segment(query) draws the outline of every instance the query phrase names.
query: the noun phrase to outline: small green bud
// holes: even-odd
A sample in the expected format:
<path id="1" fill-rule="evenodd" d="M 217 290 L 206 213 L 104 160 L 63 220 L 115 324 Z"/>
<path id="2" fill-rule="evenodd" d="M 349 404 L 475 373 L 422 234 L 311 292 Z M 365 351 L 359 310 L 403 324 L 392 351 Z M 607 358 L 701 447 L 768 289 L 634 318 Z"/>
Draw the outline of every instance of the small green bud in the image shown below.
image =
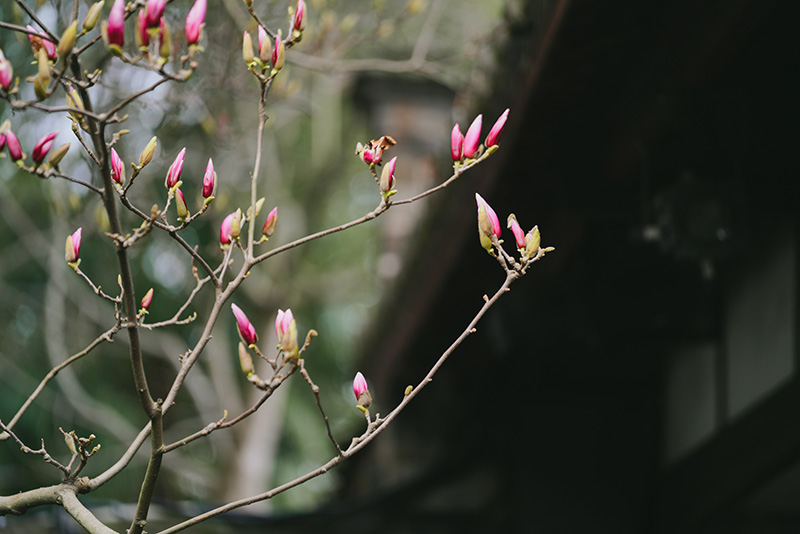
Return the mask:
<path id="1" fill-rule="evenodd" d="M 148 164 L 152 160 L 157 144 L 157 137 L 153 136 L 142 152 L 140 156 L 140 166 L 144 166 Z"/>
<path id="2" fill-rule="evenodd" d="M 51 154 L 49 158 L 49 163 L 54 166 L 58 165 L 63 158 L 67 153 L 70 147 L 70 143 L 67 143 L 60 146 L 54 150 Z"/>
<path id="3" fill-rule="evenodd" d="M 83 31 L 86 32 L 91 31 L 96 25 L 102 12 L 104 1 L 98 1 L 93 4 L 89 10 L 83 22 Z"/>
<path id="4" fill-rule="evenodd" d="M 246 30 L 243 34 L 242 55 L 243 59 L 248 65 L 253 62 L 254 58 L 254 53 L 253 48 L 252 39 L 249 33 Z"/>
<path id="5" fill-rule="evenodd" d="M 238 349 L 238 354 L 241 368 L 247 377 L 251 375 L 255 372 L 253 363 L 252 358 L 249 353 L 243 342 L 239 342 Z"/>

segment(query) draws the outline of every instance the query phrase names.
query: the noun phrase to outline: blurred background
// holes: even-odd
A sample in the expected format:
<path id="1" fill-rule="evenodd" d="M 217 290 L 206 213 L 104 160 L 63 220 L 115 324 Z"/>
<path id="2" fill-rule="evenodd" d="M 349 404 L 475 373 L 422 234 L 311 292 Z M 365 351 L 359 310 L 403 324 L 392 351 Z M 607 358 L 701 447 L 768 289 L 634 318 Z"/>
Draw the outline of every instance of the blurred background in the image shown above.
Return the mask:
<path id="1" fill-rule="evenodd" d="M 455 338 L 504 277 L 476 242 L 474 192 L 479 191 L 503 218 L 513 211 L 526 230 L 538 223 L 545 244 L 557 247 L 504 297 L 407 411 L 367 449 L 335 471 L 263 504 L 206 523 L 197 532 L 691 532 L 796 533 L 800 524 L 800 385 L 798 381 L 798 175 L 794 158 L 797 89 L 791 61 L 799 4 L 785 0 L 606 2 L 556 0 L 363 2 L 309 1 L 309 26 L 272 91 L 262 173 L 266 209 L 279 205 L 279 229 L 266 248 L 357 217 L 379 202 L 374 181 L 354 153 L 356 143 L 391 134 L 396 140 L 398 198 L 408 197 L 449 177 L 448 133 L 483 112 L 485 131 L 507 106 L 512 109 L 500 149 L 490 160 L 429 201 L 391 211 L 374 223 L 281 255 L 255 270 L 234 301 L 245 310 L 268 347 L 276 309 L 293 308 L 300 331 L 320 331 L 305 359 L 340 443 L 364 428 L 349 387 L 356 370 L 365 372 L 379 413 L 388 412 Z M 115 259 L 105 237 L 97 199 L 66 183 L 23 175 L 5 158 L 0 161 L 0 418 L 9 419 L 47 371 L 107 329 L 109 309 L 63 263 L 61 242 L 77 225 L 85 227 L 81 267 L 102 287 L 115 288 Z M 218 258 L 217 227 L 223 216 L 245 202 L 254 153 L 256 85 L 239 62 L 241 29 L 254 29 L 239 1 L 210 4 L 201 69 L 187 84 L 161 89 L 128 110 L 130 132 L 116 148 L 125 161 L 134 161 L 151 135 L 159 135 L 159 150 L 133 195 L 142 207 L 163 202 L 163 174 L 181 147 L 188 147 L 183 177 L 186 198 L 197 199 L 207 157 L 213 157 L 220 184 L 211 210 L 183 233 L 208 258 Z M 316 467 L 333 454 L 306 383 L 296 379 L 246 424 L 171 453 L 152 521 L 165 526 L 222 501 L 258 493 Z M 103 447 L 86 470 L 92 476 L 112 464 L 141 426 L 122 336 L 60 374 L 15 429 L 29 444 L 60 448 L 59 427 L 97 436 Z M 238 369 L 234 319 L 224 315 L 184 394 L 168 416 L 168 437 L 178 439 L 229 413 L 239 413 L 255 399 Z M 168 319 L 193 285 L 187 260 L 170 240 L 155 236 L 134 254 L 137 288 L 156 288 L 150 321 Z M 181 355 L 200 332 L 195 324 L 147 333 L 147 365 L 155 393 L 168 389 Z M 5 495 L 57 481 L 55 470 L 4 441 L 0 446 L 0 493 Z M 129 470 L 85 501 L 103 518 L 129 517 L 147 457 L 142 454 Z M 109 103 L 153 81 L 99 53 L 91 59 L 105 70 L 97 101 Z M 60 130 L 59 143 L 72 140 L 66 117 L 12 113 L 1 107 L 26 148 L 48 131 Z M 0 530 L 70 532 L 72 520 L 59 510 L 33 510 L 21 518 L 0 518 Z M 28 58 L 28 39 L 0 29 L 0 45 L 8 58 Z M 285 25 L 285 2 L 256 6 L 266 21 Z M 75 145 L 64 167 L 87 180 L 91 171 Z M 29 23 L 12 3 L 0 5 L 1 20 Z M 166 13 L 179 26 L 190 3 L 172 2 Z M 55 27 L 60 14 L 46 3 L 38 14 Z M 27 60 L 13 63 L 22 78 L 35 71 Z M 196 302 L 198 314 L 210 304 L 207 295 Z"/>

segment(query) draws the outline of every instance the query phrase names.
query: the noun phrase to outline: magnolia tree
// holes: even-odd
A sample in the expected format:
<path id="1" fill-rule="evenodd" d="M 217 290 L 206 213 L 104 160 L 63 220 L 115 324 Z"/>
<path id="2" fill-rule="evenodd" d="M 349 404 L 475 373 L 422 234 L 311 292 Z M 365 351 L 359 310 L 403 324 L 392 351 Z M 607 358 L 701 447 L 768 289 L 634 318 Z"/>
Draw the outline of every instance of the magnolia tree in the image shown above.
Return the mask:
<path id="1" fill-rule="evenodd" d="M 480 114 L 463 134 L 457 123 L 451 133 L 452 174 L 431 188 L 408 198 L 396 199 L 403 182 L 397 157 L 387 157 L 396 142 L 389 134 L 357 146 L 356 154 L 374 177 L 376 207 L 358 218 L 278 246 L 270 246 L 270 238 L 279 231 L 279 207 L 266 206 L 262 169 L 264 128 L 269 119 L 270 89 L 283 71 L 288 51 L 302 42 L 309 14 L 304 0 L 288 7 L 288 20 L 282 29 L 266 24 L 251 0 L 244 0 L 256 32 L 243 31 L 241 66 L 258 82 L 252 96 L 257 120 L 256 134 L 247 140 L 255 155 L 249 170 L 249 199 L 213 223 L 220 231 L 201 239 L 220 243 L 213 253 L 204 253 L 185 238 L 185 230 L 199 219 L 217 217 L 211 206 L 225 180 L 218 180 L 212 157 L 208 158 L 197 201 L 182 192 L 182 172 L 188 151 L 180 150 L 166 171 L 162 199 L 148 208 L 142 207 L 149 197 L 138 184 L 161 179 L 165 172 L 153 159 L 159 140 L 157 135 L 144 145 L 135 161 L 126 161 L 115 148 L 131 128 L 126 112 L 162 84 L 178 84 L 203 73 L 204 49 L 214 46 L 204 36 L 207 0 L 169 3 L 165 0 L 114 0 L 107 12 L 103 1 L 87 4 L 74 0 L 69 18 L 52 27 L 44 24 L 32 7 L 22 0 L 15 1 L 31 23 L 25 26 L 0 21 L 0 28 L 28 36 L 31 55 L 7 57 L 0 50 L 0 97 L 14 113 L 0 128 L 0 150 L 24 172 L 43 178 L 64 180 L 100 199 L 109 229 L 79 227 L 66 236 L 65 264 L 108 309 L 105 329 L 96 331 L 94 340 L 51 369 L 14 413 L 0 413 L 0 440 L 19 450 L 20 461 L 43 462 L 52 467 L 52 484 L 31 489 L 21 480 L 15 493 L 0 497 L 0 515 L 22 515 L 35 506 L 60 505 L 88 532 L 144 532 L 159 478 L 174 452 L 216 433 L 244 424 L 293 375 L 305 383 L 312 393 L 331 444 L 331 460 L 268 491 L 215 507 L 158 531 L 165 534 L 185 530 L 217 515 L 265 500 L 322 475 L 360 451 L 384 430 L 429 382 L 453 351 L 468 337 L 485 313 L 529 267 L 553 248 L 541 246 L 538 228 L 525 232 L 512 214 L 506 219 L 516 245 L 510 253 L 502 242 L 500 219 L 484 198 L 476 193 L 479 243 L 506 274 L 493 296 L 485 296 L 470 322 L 415 386 L 406 387 L 398 404 L 385 415 L 369 413 L 372 401 L 367 379 L 358 371 L 352 385 L 356 407 L 365 417 L 365 430 L 343 445 L 335 438 L 322 404 L 324 396 L 312 377 L 314 365 L 303 358 L 312 347 L 317 331 L 299 332 L 292 308 L 274 310 L 277 345 L 264 347 L 244 305 L 237 305 L 237 291 L 247 286 L 249 273 L 285 251 L 374 220 L 390 209 L 398 209 L 443 190 L 499 149 L 499 140 L 510 111 L 506 109 L 484 137 Z M 60 429 L 67 446 L 27 442 L 14 431 L 58 372 L 113 342 L 123 331 L 142 429 L 112 465 L 94 465 L 93 457 L 101 445 L 95 435 Z M 231 311 L 240 338 L 238 354 L 242 380 L 261 392 L 256 403 L 240 413 L 228 414 L 195 431 L 176 436 L 168 420 L 190 375 L 201 359 L 213 357 L 207 350 L 217 320 Z M 147 314 L 155 299 L 154 289 L 136 282 L 133 249 L 146 249 L 156 233 L 162 233 L 179 245 L 195 285 L 167 320 L 150 322 Z M 142 338 L 156 331 L 193 322 L 200 325 L 201 334 L 185 350 L 169 387 L 157 392 L 147 372 Z M 146 470 L 131 475 L 139 481 L 128 496 L 137 502 L 126 527 L 105 524 L 82 503 L 82 495 L 103 493 L 104 486 L 125 471 L 137 470 L 131 459 L 142 449 L 149 455 Z M 122 86 L 113 100 L 97 98 L 104 70 L 88 68 L 87 59 L 100 51 L 132 77 L 145 70 L 157 78 L 150 86 L 126 94 Z M 115 252 L 118 288 L 103 288 L 81 269 L 82 242 L 88 233 L 98 235 L 97 241 Z M 22 139 L 14 132 L 32 109 L 72 121 L 72 136 L 69 142 L 54 131 L 38 139 Z M 59 166 L 69 150 L 79 151 L 91 174 L 74 176 Z M 14 76 L 15 68 L 33 62 L 37 73 L 24 80 Z M 185 21 L 182 28 L 170 27 L 165 13 L 173 9 Z M 266 372 L 258 373 L 254 360 L 264 360 Z M 55 413 L 50 425 L 60 427 Z"/>

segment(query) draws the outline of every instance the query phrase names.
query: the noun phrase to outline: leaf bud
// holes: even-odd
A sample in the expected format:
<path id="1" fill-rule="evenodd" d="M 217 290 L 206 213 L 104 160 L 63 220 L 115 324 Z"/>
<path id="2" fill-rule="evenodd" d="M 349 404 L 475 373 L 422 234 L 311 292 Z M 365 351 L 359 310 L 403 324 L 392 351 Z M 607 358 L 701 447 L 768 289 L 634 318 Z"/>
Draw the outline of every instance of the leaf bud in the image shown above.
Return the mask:
<path id="1" fill-rule="evenodd" d="M 240 341 L 238 345 L 238 354 L 239 358 L 240 366 L 245 375 L 249 377 L 250 375 L 254 374 L 255 371 L 252 358 L 243 342 Z"/>
<path id="2" fill-rule="evenodd" d="M 140 166 L 142 167 L 148 164 L 152 160 L 157 144 L 157 137 L 153 136 L 141 153 L 140 158 Z"/>
<path id="3" fill-rule="evenodd" d="M 70 143 L 66 143 L 56 148 L 51 154 L 48 161 L 54 167 L 58 165 L 63 158 L 67 153 L 70 147 Z"/>
<path id="4" fill-rule="evenodd" d="M 61 36 L 57 49 L 58 54 L 63 58 L 67 57 L 71 52 L 76 42 L 77 34 L 78 21 L 74 20 L 67 28 Z"/>
<path id="5" fill-rule="evenodd" d="M 102 12 L 104 1 L 100 0 L 102 1 L 95 2 L 90 8 L 82 24 L 84 33 L 90 31 L 95 28 L 98 21 Z"/>

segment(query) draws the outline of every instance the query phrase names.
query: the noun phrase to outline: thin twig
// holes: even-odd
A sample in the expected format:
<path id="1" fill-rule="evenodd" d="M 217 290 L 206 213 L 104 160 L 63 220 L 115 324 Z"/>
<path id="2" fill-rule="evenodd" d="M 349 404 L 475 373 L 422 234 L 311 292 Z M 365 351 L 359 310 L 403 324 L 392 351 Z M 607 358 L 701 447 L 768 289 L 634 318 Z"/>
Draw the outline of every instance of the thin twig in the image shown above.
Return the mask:
<path id="1" fill-rule="evenodd" d="M 324 422 L 328 436 L 339 455 L 343 452 L 339 444 L 333 435 L 329 420 L 322 406 L 319 393 L 320 389 L 313 381 L 305 368 L 303 359 L 299 359 L 300 372 L 311 388 L 312 393 L 314 394 L 316 403 Z"/>
<path id="2" fill-rule="evenodd" d="M 0 419 L 0 428 L 16 442 L 24 453 L 38 455 L 42 456 L 46 463 L 53 465 L 66 474 L 64 475 L 69 475 L 69 469 L 65 466 L 50 456 L 45 449 L 44 440 L 41 441 L 41 448 L 37 450 L 32 449 L 23 443 L 19 437 L 7 426 Z"/>
<path id="3" fill-rule="evenodd" d="M 73 355 L 57 366 L 51 369 L 38 385 L 9 422 L 8 428 L 13 428 L 28 408 L 35 400 L 50 381 L 63 369 L 89 353 L 103 341 L 111 342 L 114 336 L 120 329 L 120 324 L 115 324 L 114 326 L 99 336 L 81 351 Z M 8 438 L 6 434 L 0 433 L 0 442 Z"/>

